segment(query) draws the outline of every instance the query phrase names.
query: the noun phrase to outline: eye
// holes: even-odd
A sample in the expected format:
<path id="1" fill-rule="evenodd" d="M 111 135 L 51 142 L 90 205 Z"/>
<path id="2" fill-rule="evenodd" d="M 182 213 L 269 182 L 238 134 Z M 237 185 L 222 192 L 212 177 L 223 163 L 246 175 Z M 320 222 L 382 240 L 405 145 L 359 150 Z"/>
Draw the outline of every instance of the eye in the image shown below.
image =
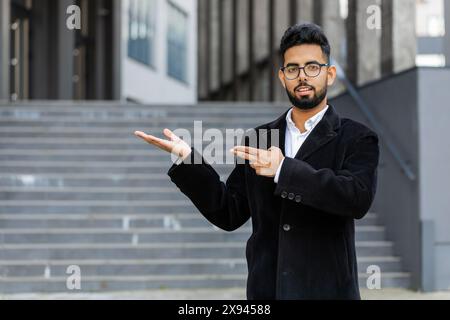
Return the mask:
<path id="1" fill-rule="evenodd" d="M 316 71 L 320 68 L 319 65 L 315 64 L 311 64 L 307 66 L 308 71 Z"/>
<path id="2" fill-rule="evenodd" d="M 294 66 L 289 66 L 291 67 L 287 67 L 286 70 L 288 73 L 293 74 L 298 72 L 298 67 Z"/>

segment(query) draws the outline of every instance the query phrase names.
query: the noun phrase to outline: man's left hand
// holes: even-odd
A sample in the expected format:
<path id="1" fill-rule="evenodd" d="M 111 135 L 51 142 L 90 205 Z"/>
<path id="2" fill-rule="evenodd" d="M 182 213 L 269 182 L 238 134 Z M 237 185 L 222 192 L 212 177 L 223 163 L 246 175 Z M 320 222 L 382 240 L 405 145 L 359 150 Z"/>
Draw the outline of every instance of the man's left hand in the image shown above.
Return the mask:
<path id="1" fill-rule="evenodd" d="M 280 148 L 273 146 L 267 150 L 259 149 L 243 146 L 238 146 L 231 149 L 230 151 L 237 156 L 241 158 L 249 161 L 251 167 L 255 170 L 257 175 L 261 176 L 270 177 L 275 177 L 277 171 L 281 163 L 285 157 L 284 156 Z"/>

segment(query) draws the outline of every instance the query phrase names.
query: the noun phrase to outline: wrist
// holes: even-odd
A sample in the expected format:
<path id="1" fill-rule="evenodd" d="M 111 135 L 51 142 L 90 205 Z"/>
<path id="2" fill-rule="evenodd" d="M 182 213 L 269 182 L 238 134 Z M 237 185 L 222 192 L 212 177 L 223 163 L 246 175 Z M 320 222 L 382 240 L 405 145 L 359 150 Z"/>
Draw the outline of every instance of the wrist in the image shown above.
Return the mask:
<path id="1" fill-rule="evenodd" d="M 183 161 L 188 158 L 191 154 L 192 153 L 192 149 L 190 147 L 189 149 L 185 149 L 187 150 L 183 152 L 182 153 L 179 157 L 179 159 L 181 159 Z"/>

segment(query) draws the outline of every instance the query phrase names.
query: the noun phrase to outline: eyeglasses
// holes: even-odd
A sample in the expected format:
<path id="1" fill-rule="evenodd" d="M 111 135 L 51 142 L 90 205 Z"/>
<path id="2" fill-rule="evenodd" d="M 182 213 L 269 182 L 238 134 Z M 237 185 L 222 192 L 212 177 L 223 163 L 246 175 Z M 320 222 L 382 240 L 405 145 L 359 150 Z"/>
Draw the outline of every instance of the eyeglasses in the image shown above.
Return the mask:
<path id="1" fill-rule="evenodd" d="M 295 65 L 280 68 L 280 69 L 288 80 L 293 80 L 297 79 L 300 75 L 300 71 L 303 69 L 306 76 L 309 77 L 317 77 L 321 73 L 322 67 L 327 67 L 330 65 L 328 64 L 322 64 L 314 62 L 311 62 L 302 67 Z"/>

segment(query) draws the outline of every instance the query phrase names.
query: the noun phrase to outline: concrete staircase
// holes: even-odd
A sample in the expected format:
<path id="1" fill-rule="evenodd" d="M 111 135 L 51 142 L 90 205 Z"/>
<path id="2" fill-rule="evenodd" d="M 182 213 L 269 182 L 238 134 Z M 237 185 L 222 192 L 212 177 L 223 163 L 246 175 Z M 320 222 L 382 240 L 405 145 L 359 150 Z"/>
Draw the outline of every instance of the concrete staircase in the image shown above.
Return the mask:
<path id="1" fill-rule="evenodd" d="M 0 105 L 0 293 L 29 292 L 68 292 L 66 281 L 71 274 L 67 267 L 74 265 L 79 266 L 81 273 L 81 291 L 135 290 L 169 288 L 244 287 L 246 278 L 245 243 L 251 232 L 250 222 L 234 233 L 223 232 L 210 225 L 189 201 L 170 181 L 166 173 L 171 164 L 170 156 L 142 142 L 133 135 L 134 130 L 143 130 L 159 136 L 164 128 L 187 128 L 192 130 L 194 120 L 203 120 L 203 128 L 250 128 L 277 118 L 288 106 L 263 105 L 203 104 L 194 107 L 182 106 L 146 106 L 105 103 L 36 102 L 31 104 Z M 357 246 L 361 286 L 365 285 L 368 265 L 377 265 L 382 269 L 382 287 L 409 287 L 410 275 L 402 270 L 401 259 L 394 254 L 393 243 L 386 239 L 384 227 L 377 223 L 377 213 L 371 212 L 357 224 Z M 232 169 L 231 165 L 214 165 L 224 181 Z"/>

